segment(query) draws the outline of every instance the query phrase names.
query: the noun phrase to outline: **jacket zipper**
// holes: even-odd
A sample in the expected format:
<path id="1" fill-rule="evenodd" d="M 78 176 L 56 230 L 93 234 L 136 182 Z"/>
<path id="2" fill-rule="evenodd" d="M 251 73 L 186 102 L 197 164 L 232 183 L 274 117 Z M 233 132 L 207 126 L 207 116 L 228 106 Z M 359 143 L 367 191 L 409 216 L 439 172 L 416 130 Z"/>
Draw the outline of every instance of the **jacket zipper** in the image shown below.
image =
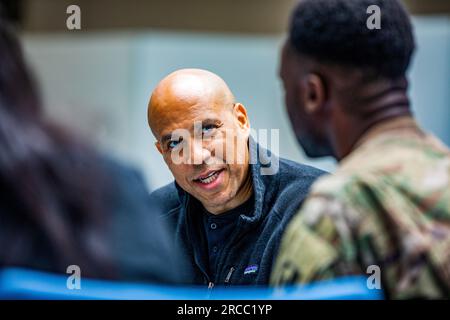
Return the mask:
<path id="1" fill-rule="evenodd" d="M 220 255 L 218 266 L 218 270 L 220 270 L 223 268 L 219 268 L 224 264 L 226 258 L 228 255 L 229 250 L 232 246 L 234 244 L 238 241 L 236 240 L 241 238 L 240 230 L 241 228 L 240 221 L 238 221 L 238 224 L 231 237 L 230 236 L 231 241 L 229 242 L 227 246 L 225 246 L 221 252 L 221 257 Z M 228 273 L 226 278 L 224 282 L 227 283 L 230 279 L 228 278 L 231 278 L 231 274 L 233 273 L 235 268 L 231 267 L 230 271 Z M 221 273 L 222 272 L 218 273 L 221 274 Z"/>
<path id="2" fill-rule="evenodd" d="M 225 280 L 225 283 L 229 283 L 230 280 L 233 273 L 235 269 L 234 267 L 231 267 L 229 271 Z M 208 284 L 208 297 L 209 299 L 213 288 L 215 284 L 214 283 L 210 281 Z"/>
<path id="3" fill-rule="evenodd" d="M 225 283 L 229 283 L 230 280 L 233 273 L 235 269 L 234 267 L 231 267 L 226 277 L 225 282 Z"/>
<path id="4" fill-rule="evenodd" d="M 212 298 L 211 297 L 211 296 L 213 292 L 214 283 L 210 281 L 209 280 L 207 294 L 206 298 L 207 300 Z"/>

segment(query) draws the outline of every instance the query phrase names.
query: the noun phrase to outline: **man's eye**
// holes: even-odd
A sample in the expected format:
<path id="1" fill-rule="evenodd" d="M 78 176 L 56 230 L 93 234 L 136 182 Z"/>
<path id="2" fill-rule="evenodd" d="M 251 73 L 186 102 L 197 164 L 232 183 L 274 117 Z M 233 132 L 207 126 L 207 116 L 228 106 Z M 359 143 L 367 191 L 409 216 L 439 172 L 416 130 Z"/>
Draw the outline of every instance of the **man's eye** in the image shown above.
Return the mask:
<path id="1" fill-rule="evenodd" d="M 179 140 L 177 141 L 172 141 L 168 142 L 167 146 L 168 146 L 169 149 L 172 149 L 176 147 L 181 141 Z"/>
<path id="2" fill-rule="evenodd" d="M 205 134 L 211 133 L 216 127 L 215 125 L 206 125 L 202 127 L 202 133 Z"/>

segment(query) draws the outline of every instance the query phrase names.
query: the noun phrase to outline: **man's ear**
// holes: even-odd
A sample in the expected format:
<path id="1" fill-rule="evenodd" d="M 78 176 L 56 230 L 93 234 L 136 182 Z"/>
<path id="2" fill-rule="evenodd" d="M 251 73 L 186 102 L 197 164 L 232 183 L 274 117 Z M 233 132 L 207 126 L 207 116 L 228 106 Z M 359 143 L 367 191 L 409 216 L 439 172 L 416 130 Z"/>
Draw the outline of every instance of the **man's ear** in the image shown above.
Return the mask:
<path id="1" fill-rule="evenodd" d="M 161 142 L 157 141 L 156 140 L 155 145 L 160 154 L 164 153 L 162 152 L 162 148 L 160 143 Z"/>
<path id="2" fill-rule="evenodd" d="M 250 123 L 247 114 L 246 108 L 240 103 L 235 103 L 233 107 L 233 113 L 238 124 L 241 129 L 248 130 L 250 129 Z"/>
<path id="3" fill-rule="evenodd" d="M 305 107 L 305 111 L 307 114 L 311 114 L 319 112 L 325 104 L 326 96 L 326 87 L 323 78 L 316 74 L 312 73 L 309 74 L 303 79 L 302 84 L 304 90 L 303 101 Z"/>

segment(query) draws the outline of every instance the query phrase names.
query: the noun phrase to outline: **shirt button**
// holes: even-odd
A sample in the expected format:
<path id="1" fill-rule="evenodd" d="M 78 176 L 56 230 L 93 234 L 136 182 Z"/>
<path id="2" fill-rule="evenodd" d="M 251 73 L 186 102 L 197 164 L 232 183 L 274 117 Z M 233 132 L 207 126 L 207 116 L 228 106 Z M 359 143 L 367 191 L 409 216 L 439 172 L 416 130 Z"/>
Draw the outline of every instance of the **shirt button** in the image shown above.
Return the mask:
<path id="1" fill-rule="evenodd" d="M 218 249 L 218 248 L 219 247 L 215 246 L 212 248 L 214 253 L 217 253 Z"/>
<path id="2" fill-rule="evenodd" d="M 210 226 L 211 229 L 214 230 L 217 228 L 217 224 L 215 223 L 211 223 Z"/>

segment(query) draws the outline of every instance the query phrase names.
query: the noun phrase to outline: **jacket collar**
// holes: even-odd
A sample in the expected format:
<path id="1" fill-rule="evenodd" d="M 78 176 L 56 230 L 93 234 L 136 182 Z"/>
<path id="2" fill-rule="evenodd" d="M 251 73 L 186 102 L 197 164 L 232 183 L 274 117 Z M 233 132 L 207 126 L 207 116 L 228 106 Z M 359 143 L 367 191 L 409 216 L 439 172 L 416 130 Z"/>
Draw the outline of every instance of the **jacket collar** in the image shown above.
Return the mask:
<path id="1" fill-rule="evenodd" d="M 275 169 L 269 160 L 276 160 L 276 163 L 279 163 L 274 154 L 273 156 L 269 150 L 262 148 L 250 135 L 248 144 L 249 150 L 249 164 L 252 177 L 254 197 L 254 211 L 248 215 L 241 215 L 241 219 L 244 224 L 251 225 L 256 224 L 264 217 L 263 208 L 266 191 L 269 182 L 272 184 L 277 182 L 279 178 L 278 173 L 269 171 Z M 181 188 L 176 182 L 174 182 L 177 189 L 180 202 L 185 209 L 189 204 L 192 196 Z M 270 179 L 264 178 L 263 171 L 265 175 L 270 175 L 274 178 Z"/>

